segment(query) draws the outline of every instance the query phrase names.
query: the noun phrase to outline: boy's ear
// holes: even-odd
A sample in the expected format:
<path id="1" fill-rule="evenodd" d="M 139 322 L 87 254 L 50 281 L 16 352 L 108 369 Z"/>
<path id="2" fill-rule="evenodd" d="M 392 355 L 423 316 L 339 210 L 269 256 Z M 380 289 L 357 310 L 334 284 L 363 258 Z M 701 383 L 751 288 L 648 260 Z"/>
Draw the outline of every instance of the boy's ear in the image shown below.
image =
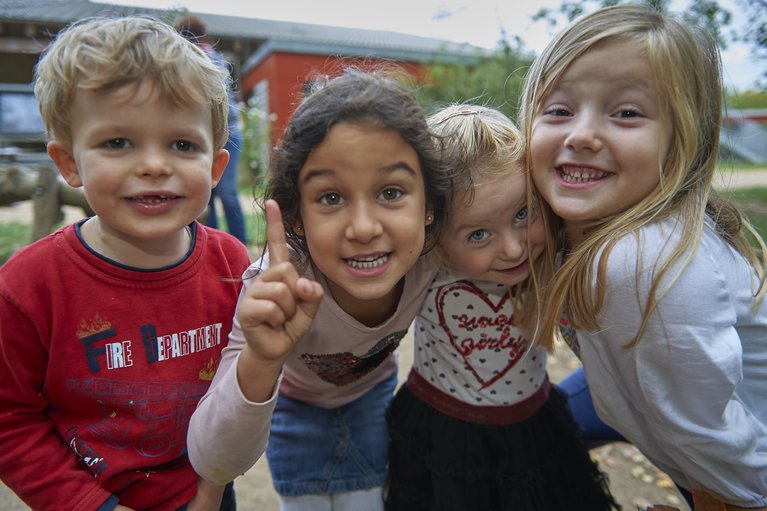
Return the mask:
<path id="1" fill-rule="evenodd" d="M 47 153 L 54 162 L 58 170 L 67 183 L 71 186 L 76 188 L 82 186 L 82 182 L 74 159 L 70 151 L 57 141 L 52 141 L 47 144 Z"/>
<path id="2" fill-rule="evenodd" d="M 225 149 L 220 149 L 215 155 L 212 164 L 211 172 L 212 180 L 212 189 L 216 186 L 220 180 L 226 167 L 230 157 L 229 152 Z"/>

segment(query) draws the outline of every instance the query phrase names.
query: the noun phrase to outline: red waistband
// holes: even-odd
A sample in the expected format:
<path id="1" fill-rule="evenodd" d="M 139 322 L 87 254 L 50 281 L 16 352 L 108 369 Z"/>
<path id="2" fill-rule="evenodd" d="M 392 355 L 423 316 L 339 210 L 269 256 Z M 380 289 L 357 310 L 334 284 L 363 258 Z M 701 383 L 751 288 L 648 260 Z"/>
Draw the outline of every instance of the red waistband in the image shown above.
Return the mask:
<path id="1" fill-rule="evenodd" d="M 540 409 L 547 400 L 550 392 L 550 384 L 547 377 L 538 389 L 530 396 L 521 402 L 511 405 L 478 406 L 467 403 L 445 393 L 432 385 L 412 368 L 405 384 L 415 395 L 440 412 L 454 418 L 469 422 L 487 425 L 504 425 L 517 423 L 527 419 Z"/>

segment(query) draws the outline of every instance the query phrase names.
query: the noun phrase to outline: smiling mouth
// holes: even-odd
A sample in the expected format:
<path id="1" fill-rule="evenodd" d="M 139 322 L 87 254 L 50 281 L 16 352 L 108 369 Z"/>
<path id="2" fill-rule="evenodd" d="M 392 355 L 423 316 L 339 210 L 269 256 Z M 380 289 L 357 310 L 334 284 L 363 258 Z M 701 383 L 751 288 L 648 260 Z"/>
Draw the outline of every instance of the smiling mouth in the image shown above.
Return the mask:
<path id="1" fill-rule="evenodd" d="M 515 266 L 503 269 L 495 270 L 501 273 L 513 273 L 526 266 L 527 260 L 526 258 L 525 261 L 522 262 Z"/>
<path id="2" fill-rule="evenodd" d="M 611 174 L 611 173 L 602 171 L 585 168 L 569 167 L 558 167 L 557 170 L 560 177 L 566 183 L 578 184 L 591 182 L 600 180 Z"/>
<path id="3" fill-rule="evenodd" d="M 160 204 L 164 202 L 177 199 L 180 196 L 170 195 L 161 195 L 157 196 L 143 196 L 131 197 L 127 199 L 131 201 L 149 205 L 155 205 Z"/>
<path id="4" fill-rule="evenodd" d="M 383 265 L 389 260 L 390 256 L 389 254 L 382 254 L 380 255 L 356 258 L 344 259 L 347 265 L 355 269 L 366 270 L 373 269 Z"/>

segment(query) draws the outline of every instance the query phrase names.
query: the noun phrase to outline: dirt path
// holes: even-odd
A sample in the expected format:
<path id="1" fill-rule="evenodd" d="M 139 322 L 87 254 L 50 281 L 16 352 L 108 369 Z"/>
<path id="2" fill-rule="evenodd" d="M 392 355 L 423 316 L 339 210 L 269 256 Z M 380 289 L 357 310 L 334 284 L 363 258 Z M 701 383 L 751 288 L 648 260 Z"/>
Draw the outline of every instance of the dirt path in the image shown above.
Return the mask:
<path id="1" fill-rule="evenodd" d="M 767 169 L 756 169 L 736 172 L 722 172 L 718 173 L 714 183 L 716 188 L 725 189 L 734 189 L 758 187 L 767 187 Z"/>

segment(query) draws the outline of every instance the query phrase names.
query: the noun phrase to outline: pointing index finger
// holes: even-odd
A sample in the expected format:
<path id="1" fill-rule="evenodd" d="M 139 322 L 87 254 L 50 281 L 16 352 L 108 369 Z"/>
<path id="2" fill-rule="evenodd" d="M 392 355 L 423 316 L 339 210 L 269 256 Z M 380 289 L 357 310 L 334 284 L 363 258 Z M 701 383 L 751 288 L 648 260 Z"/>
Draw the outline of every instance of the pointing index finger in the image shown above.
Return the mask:
<path id="1" fill-rule="evenodd" d="M 265 202 L 266 224 L 266 232 L 267 248 L 269 253 L 270 265 L 272 266 L 280 263 L 289 261 L 289 255 L 287 246 L 285 230 L 280 209 L 276 201 L 270 199 Z"/>

